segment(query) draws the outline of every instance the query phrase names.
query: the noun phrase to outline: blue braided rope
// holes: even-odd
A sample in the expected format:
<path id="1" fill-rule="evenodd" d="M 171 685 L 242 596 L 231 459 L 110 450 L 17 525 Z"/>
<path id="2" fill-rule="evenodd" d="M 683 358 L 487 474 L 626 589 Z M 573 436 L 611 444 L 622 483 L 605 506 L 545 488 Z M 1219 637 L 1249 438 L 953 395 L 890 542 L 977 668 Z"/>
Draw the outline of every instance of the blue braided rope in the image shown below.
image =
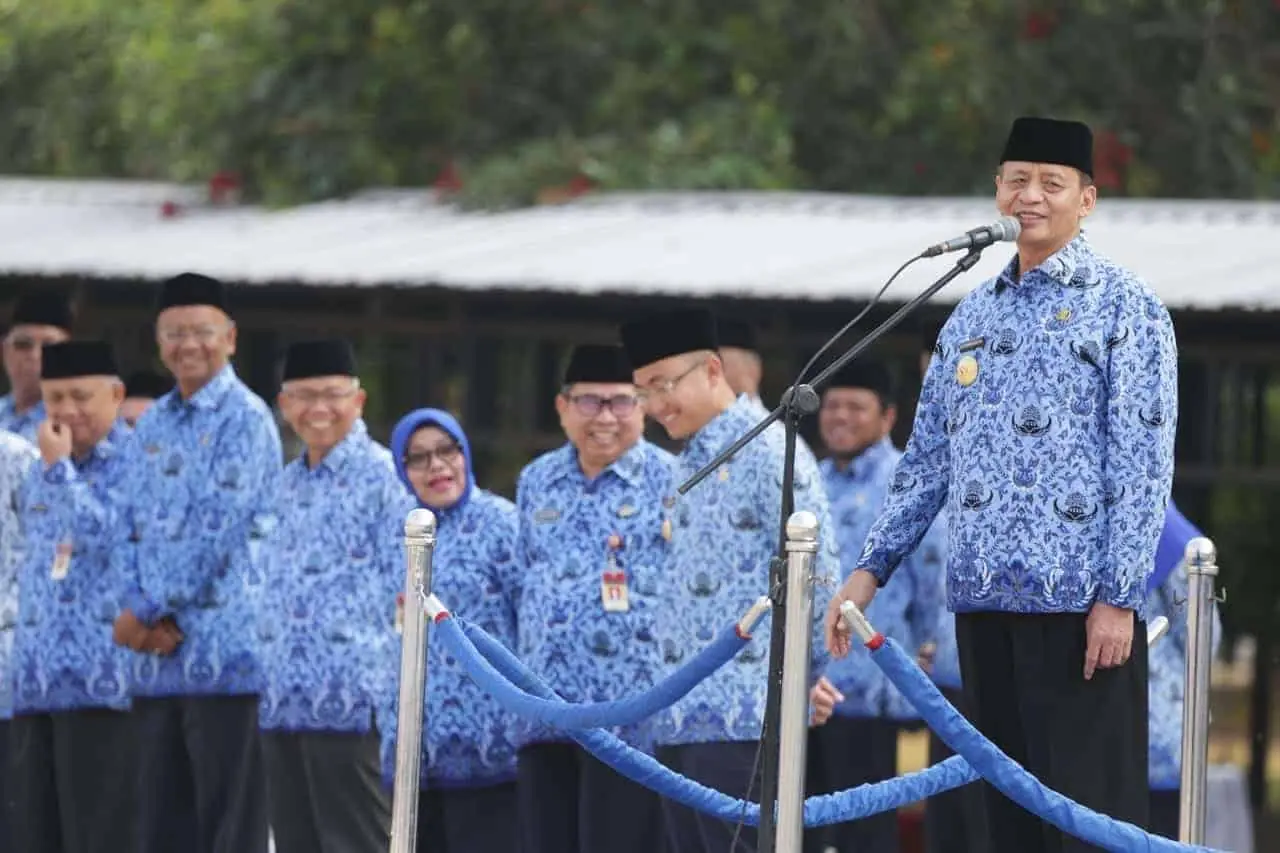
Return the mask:
<path id="1" fill-rule="evenodd" d="M 727 821 L 758 825 L 760 805 L 731 797 L 671 771 L 649 755 L 634 749 L 610 733 L 595 728 L 568 732 L 588 752 L 623 775 L 669 799 L 699 811 Z M 811 827 L 846 822 L 897 808 L 976 781 L 979 776 L 961 759 L 954 757 L 920 772 L 805 800 L 804 824 Z M 499 642 L 477 627 L 454 618 L 447 618 L 435 625 L 438 639 L 460 660 L 484 690 L 485 669 L 499 671 L 523 690 L 546 699 L 556 699 L 555 692 Z M 473 659 L 460 652 L 469 649 L 486 659 L 486 668 L 472 668 Z M 459 638 L 471 641 L 460 644 Z"/>
<path id="2" fill-rule="evenodd" d="M 871 652 L 872 658 L 925 721 L 954 752 L 965 759 L 991 784 L 1013 801 L 1072 836 L 1108 850 L 1124 853 L 1218 853 L 1206 847 L 1181 843 L 1148 833 L 1138 827 L 1091 810 L 1050 789 L 984 737 L 947 701 L 913 660 L 893 640 L 888 640 Z"/>

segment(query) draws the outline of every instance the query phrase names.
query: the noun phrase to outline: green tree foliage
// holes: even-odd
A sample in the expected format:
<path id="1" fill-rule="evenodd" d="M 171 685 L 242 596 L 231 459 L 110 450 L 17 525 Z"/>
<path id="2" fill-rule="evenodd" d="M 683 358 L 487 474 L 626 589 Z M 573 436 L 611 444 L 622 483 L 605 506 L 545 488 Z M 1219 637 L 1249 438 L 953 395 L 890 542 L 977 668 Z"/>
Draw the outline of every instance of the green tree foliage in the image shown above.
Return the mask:
<path id="1" fill-rule="evenodd" d="M 837 191 L 920 194 L 984 192 L 1008 120 L 1022 111 L 1079 116 L 1097 130 L 1099 182 L 1110 195 L 1264 197 L 1280 191 L 1280 11 L 1277 0 L 761 0 L 749 4 L 686 0 L 131 0 L 0 0 L 0 171 L 199 180 L 223 170 L 240 174 L 250 195 L 278 204 L 329 197 L 369 185 L 425 185 L 445 172 L 465 203 L 491 208 L 571 195 L 585 188 L 808 188 Z"/>

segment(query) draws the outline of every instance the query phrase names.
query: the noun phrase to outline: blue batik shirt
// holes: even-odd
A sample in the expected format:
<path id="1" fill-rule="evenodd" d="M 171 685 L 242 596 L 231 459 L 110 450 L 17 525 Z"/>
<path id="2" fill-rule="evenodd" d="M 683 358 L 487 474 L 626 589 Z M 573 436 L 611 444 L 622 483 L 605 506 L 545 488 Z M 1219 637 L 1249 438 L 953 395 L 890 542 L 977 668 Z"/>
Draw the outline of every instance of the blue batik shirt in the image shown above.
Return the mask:
<path id="1" fill-rule="evenodd" d="M 877 595 L 867 611 L 868 618 L 875 629 L 913 651 L 933 636 L 940 612 L 944 611 L 943 562 L 945 544 L 942 531 L 935 527 L 922 539 L 919 546 L 903 560 L 897 581 Z M 884 501 L 898 460 L 902 455 L 887 436 L 866 449 L 841 471 L 832 459 L 823 460 L 820 466 L 835 528 L 845 578 L 857 568 L 855 560 Z M 919 718 L 914 709 L 866 655 L 851 655 L 828 664 L 826 675 L 846 698 L 834 709 L 837 715 L 853 717 Z"/>
<path id="2" fill-rule="evenodd" d="M 25 551 L 24 536 L 19 509 L 20 494 L 30 469 L 38 464 L 39 454 L 35 446 L 19 436 L 6 430 L 0 430 L 0 720 L 9 720 L 13 713 L 13 680 L 12 657 L 19 606 L 19 592 L 18 575 Z"/>
<path id="3" fill-rule="evenodd" d="M 572 443 L 538 457 L 521 472 L 517 488 L 519 523 L 516 581 L 518 644 L 516 651 L 522 661 L 551 684 L 567 702 L 598 702 L 623 699 L 650 688 L 663 674 L 663 656 L 654 621 L 666 601 L 669 546 L 663 535 L 664 498 L 671 488 L 672 455 L 642 439 L 593 479 L 586 479 Z M 603 575 L 606 570 L 625 572 L 628 603 L 626 612 L 604 610 Z M 567 735 L 521 719 L 517 723 L 516 744 L 567 740 Z M 616 731 L 626 741 L 644 750 L 652 747 L 653 723 L 647 721 Z M 622 547 L 612 549 L 608 541 L 615 536 Z"/>
<path id="4" fill-rule="evenodd" d="M 39 401 L 32 407 L 18 414 L 12 393 L 0 398 L 0 430 L 11 432 L 33 443 L 36 441 L 38 426 L 46 418 L 46 412 L 43 401 Z"/>
<path id="5" fill-rule="evenodd" d="M 769 589 L 769 567 L 778 547 L 784 439 L 783 428 L 775 423 L 684 497 L 668 496 L 672 551 L 671 586 L 667 606 L 660 611 L 659 630 L 667 666 L 677 666 L 737 620 Z M 752 642 L 729 664 L 719 670 L 658 719 L 658 744 L 669 745 L 709 742 L 754 741 L 760 737 L 766 695 L 770 621 L 767 617 L 756 629 Z M 759 421 L 750 405 L 741 398 L 691 437 L 676 460 L 673 487 L 684 481 Z M 817 465 L 797 453 L 794 508 L 814 512 L 820 523 L 820 543 L 815 572 L 832 582 L 838 577 L 839 567 L 835 533 Z M 825 665 L 822 626 L 831 587 L 819 584 L 814 590 L 812 675 L 815 679 Z"/>
<path id="6" fill-rule="evenodd" d="M 994 611 L 1033 613 L 1085 612 L 1097 601 L 1143 613 L 1146 588 L 1171 483 L 1177 403 L 1177 352 L 1170 315 L 1154 293 L 1132 274 L 1096 253 L 1082 235 L 1018 280 L 1016 261 L 962 300 L 944 326 L 924 381 L 911 438 L 895 475 L 889 497 L 858 562 L 884 582 L 920 540 L 941 508 L 948 509 L 948 603 L 953 612 Z"/>
<path id="7" fill-rule="evenodd" d="M 129 431 L 123 422 L 117 422 L 105 438 L 82 459 L 62 459 L 50 466 L 40 463 L 29 472 L 22 492 L 21 513 L 27 545 L 19 576 L 19 617 L 14 640 L 14 713 L 35 714 L 94 708 L 128 709 L 130 652 L 112 642 L 112 624 L 119 611 L 118 586 L 111 572 L 111 555 L 115 547 Z"/>
<path id="8" fill-rule="evenodd" d="M 930 674 L 933 681 L 941 687 L 958 691 L 962 685 L 956 635 L 955 614 L 943 606 L 938 609 L 937 620 L 932 636 L 925 638 L 924 643 L 933 642 L 935 647 Z M 945 567 L 946 514 L 944 509 L 935 520 L 926 536 L 926 541 L 932 538 L 943 550 L 942 562 Z M 947 579 L 945 570 L 938 573 L 935 579 L 938 595 L 945 600 Z"/>
<path id="9" fill-rule="evenodd" d="M 482 629 L 513 651 L 516 643 L 515 615 L 509 585 L 515 567 L 516 509 L 510 501 L 474 486 L 469 442 L 455 418 L 440 409 L 419 409 L 402 418 L 393 431 L 391 446 L 398 471 L 407 488 L 411 489 L 402 462 L 411 436 L 423 426 L 435 426 L 452 436 L 462 449 L 466 460 L 467 484 L 458 502 L 445 510 L 433 510 L 437 520 L 437 541 L 432 558 L 432 591 L 454 613 Z M 510 782 L 515 778 L 514 718 L 477 687 L 460 663 L 434 641 L 428 646 L 421 784 L 425 788 L 483 787 Z M 380 717 L 383 781 L 390 786 L 394 777 L 398 698 L 399 655 L 387 662 L 394 668 L 389 683 L 392 689 L 384 695 L 385 711 Z"/>
<path id="10" fill-rule="evenodd" d="M 124 508 L 117 552 L 123 605 L 147 625 L 172 615 L 185 638 L 172 656 L 134 655 L 134 696 L 255 695 L 262 689 L 257 653 L 257 623 L 262 582 L 262 541 L 271 531 L 282 466 L 281 441 L 270 409 L 237 376 L 229 364 L 186 401 L 174 390 L 159 398 L 139 420 L 129 449 L 123 494 Z"/>
<path id="11" fill-rule="evenodd" d="M 355 421 L 349 433 L 312 468 L 304 454 L 285 467 L 277 507 L 277 527 L 264 546 L 267 582 L 258 623 L 264 681 L 259 722 L 263 730 L 366 732 L 373 727 L 373 711 L 388 687 L 384 680 L 388 661 L 400 659 L 394 642 L 395 598 L 405 579 L 403 519 L 417 505 L 398 477 L 389 450 L 371 439 L 362 420 Z"/>
<path id="12" fill-rule="evenodd" d="M 1155 574 L 1164 578 L 1151 592 L 1148 599 L 1148 619 L 1153 620 L 1162 615 L 1170 620 L 1169 633 L 1149 650 L 1149 783 L 1152 790 L 1175 790 L 1180 787 L 1186 659 L 1188 635 L 1187 625 L 1188 577 L 1183 555 L 1187 543 L 1202 534 L 1170 503 L 1159 550 L 1160 559 L 1155 568 Z M 1217 606 L 1212 606 L 1212 648 L 1215 656 L 1220 642 L 1221 626 Z"/>

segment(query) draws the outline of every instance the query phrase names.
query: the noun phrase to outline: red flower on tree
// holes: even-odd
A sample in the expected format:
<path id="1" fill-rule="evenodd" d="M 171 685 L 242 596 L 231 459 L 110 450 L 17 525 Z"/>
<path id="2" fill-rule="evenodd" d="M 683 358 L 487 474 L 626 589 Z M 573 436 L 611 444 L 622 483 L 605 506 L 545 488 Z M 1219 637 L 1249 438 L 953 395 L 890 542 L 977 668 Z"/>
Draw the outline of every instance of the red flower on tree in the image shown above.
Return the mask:
<path id="1" fill-rule="evenodd" d="M 1114 131 L 1102 130 L 1096 134 L 1094 146 L 1094 183 L 1101 189 L 1121 189 L 1125 183 L 1125 170 L 1132 160 L 1133 155 L 1131 147 L 1123 143 Z"/>
<path id="2" fill-rule="evenodd" d="M 445 167 L 437 177 L 432 185 L 434 189 L 442 193 L 451 193 L 461 191 L 463 184 L 455 163 L 451 161 Z"/>
<path id="3" fill-rule="evenodd" d="M 1050 37 L 1057 28 L 1058 22 L 1056 12 L 1030 12 L 1023 18 L 1022 40 L 1027 41 L 1042 40 Z"/>

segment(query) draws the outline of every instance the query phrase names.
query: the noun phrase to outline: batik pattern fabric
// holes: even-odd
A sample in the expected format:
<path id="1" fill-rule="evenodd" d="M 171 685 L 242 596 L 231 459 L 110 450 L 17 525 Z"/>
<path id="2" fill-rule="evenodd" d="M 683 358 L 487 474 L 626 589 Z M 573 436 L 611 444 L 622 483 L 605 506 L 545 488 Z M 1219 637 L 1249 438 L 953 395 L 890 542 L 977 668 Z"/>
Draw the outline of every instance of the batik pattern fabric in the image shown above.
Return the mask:
<path id="1" fill-rule="evenodd" d="M 472 681 L 465 668 L 438 643 L 429 643 L 426 681 L 421 786 L 425 789 L 487 786 L 509 781 L 515 778 L 514 717 Z M 464 505 L 437 513 L 437 538 L 432 565 L 432 590 L 456 615 L 477 626 L 512 650 L 516 644 L 515 616 L 506 583 L 512 572 L 516 531 L 515 507 L 509 500 L 476 488 Z M 385 692 L 386 710 L 380 717 L 384 782 L 393 780 L 397 731 L 398 695 Z M 398 674 L 398 656 L 394 662 Z"/>
<path id="2" fill-rule="evenodd" d="M 117 422 L 106 437 L 81 459 L 64 458 L 50 466 L 42 462 L 32 467 L 22 490 L 20 511 L 27 545 L 19 574 L 18 624 L 14 636 L 14 713 L 19 714 L 49 713 L 94 708 L 124 710 L 130 706 L 129 653 L 112 642 L 112 625 L 119 610 L 118 591 L 111 572 L 111 554 L 115 545 L 124 476 L 125 450 L 131 434 L 124 422 Z"/>
<path id="3" fill-rule="evenodd" d="M 0 397 L 0 430 L 11 432 L 32 443 L 36 442 L 39 424 L 46 418 L 46 411 L 42 400 L 22 413 L 18 413 L 12 394 Z"/>
<path id="4" fill-rule="evenodd" d="M 667 600 L 669 545 L 663 535 L 664 499 L 671 487 L 673 456 L 642 439 L 590 481 L 581 470 L 576 449 L 570 443 L 537 458 L 520 473 L 517 489 L 519 528 L 516 569 L 511 585 L 516 597 L 519 658 L 569 702 L 600 702 L 624 699 L 650 688 L 663 674 L 663 655 L 655 620 Z M 517 720 L 516 744 L 568 740 L 567 734 L 524 719 Z M 653 748 L 653 721 L 615 729 L 616 734 L 639 749 Z M 605 586 L 605 572 L 623 573 L 627 609 L 606 610 L 605 601 L 617 585 Z"/>
<path id="5" fill-rule="evenodd" d="M 730 460 L 679 499 L 673 490 L 756 423 L 755 411 L 741 398 L 690 438 L 677 458 L 672 490 L 666 499 L 672 552 L 668 606 L 660 610 L 658 628 L 668 668 L 678 666 L 740 617 L 769 589 L 769 565 L 777 552 L 782 490 L 784 436 L 782 427 L 774 423 Z M 770 618 L 758 624 L 750 644 L 732 661 L 682 699 L 657 720 L 659 746 L 708 742 L 754 741 L 760 737 L 767 687 Z M 798 455 L 795 473 L 794 508 L 814 513 L 819 523 L 819 547 L 815 562 L 816 573 L 826 581 L 815 585 L 811 676 L 816 679 L 826 665 L 822 629 L 826 606 L 840 570 L 835 533 L 817 465 Z"/>
<path id="6" fill-rule="evenodd" d="M 7 430 L 0 430 L 0 721 L 12 718 L 14 703 L 13 652 L 19 607 L 19 593 L 18 574 L 25 555 L 25 540 L 19 507 L 22 489 L 30 470 L 40 463 L 38 449 L 27 440 Z"/>
<path id="7" fill-rule="evenodd" d="M 944 531 L 934 525 L 911 554 L 904 557 L 894 583 L 882 589 L 868 608 L 867 617 L 876 629 L 912 652 L 933 638 L 945 601 Z M 896 465 L 902 454 L 886 436 L 862 452 L 842 469 L 830 458 L 819 463 L 843 562 L 843 579 L 854 571 L 867 534 L 882 507 Z M 840 716 L 903 719 L 916 719 L 919 715 L 867 656 L 854 654 L 830 662 L 825 674 L 846 698 L 834 710 Z"/>
<path id="8" fill-rule="evenodd" d="M 1161 549 L 1163 558 L 1173 561 L 1173 569 L 1157 564 L 1156 573 L 1166 579 L 1149 594 L 1147 611 L 1150 621 L 1164 615 L 1170 622 L 1169 632 L 1149 650 L 1149 782 L 1152 790 L 1177 790 L 1181 783 L 1181 754 L 1183 730 L 1183 713 L 1186 687 L 1185 672 L 1188 638 L 1187 611 L 1189 596 L 1187 565 L 1180 557 L 1188 541 L 1202 534 L 1183 519 L 1171 503 L 1164 532 L 1171 537 L 1176 536 L 1179 543 L 1175 549 Z M 1216 657 L 1221 637 L 1221 624 L 1217 604 L 1211 606 L 1212 655 Z"/>
<path id="9" fill-rule="evenodd" d="M 385 680 L 388 661 L 400 659 L 394 637 L 396 614 L 395 596 L 405 581 L 404 520 L 417 503 L 398 479 L 390 451 L 370 438 L 364 421 L 356 420 L 349 433 L 312 468 L 303 454 L 284 469 L 276 513 L 278 524 L 264 547 L 266 583 L 258 626 L 264 682 L 260 708 L 260 726 L 265 730 L 288 731 L 368 732 L 373 726 L 373 711 L 389 686 Z"/>
<path id="10" fill-rule="evenodd" d="M 942 567 L 935 579 L 938 597 L 945 603 L 938 610 L 936 623 L 931 637 L 925 639 L 925 643 L 932 642 L 935 646 L 930 673 L 933 682 L 943 688 L 958 690 L 962 687 L 955 622 L 955 614 L 945 607 L 946 588 L 947 584 L 945 548 L 947 532 L 945 509 L 934 521 L 926 535 L 926 541 L 932 539 L 942 551 Z"/>
<path id="11" fill-rule="evenodd" d="M 134 655 L 133 688 L 134 696 L 251 695 L 261 690 L 256 631 L 263 579 L 262 544 L 272 531 L 283 460 L 278 431 L 268 406 L 239 380 L 229 364 L 186 401 L 174 390 L 158 399 L 139 420 L 129 449 L 115 571 L 119 579 L 122 604 L 147 625 L 171 615 L 185 638 L 173 655 Z"/>
<path id="12" fill-rule="evenodd" d="M 1131 273 L 1096 253 L 1081 235 L 1019 280 L 1016 261 L 962 300 L 944 326 L 925 377 L 912 433 L 882 512 L 858 562 L 884 582 L 918 543 L 941 508 L 948 510 L 948 603 L 951 610 L 1038 613 L 1085 612 L 1096 600 L 1142 613 L 1152 562 L 1171 485 L 1177 405 L 1177 350 L 1169 313 L 1153 292 Z"/>

